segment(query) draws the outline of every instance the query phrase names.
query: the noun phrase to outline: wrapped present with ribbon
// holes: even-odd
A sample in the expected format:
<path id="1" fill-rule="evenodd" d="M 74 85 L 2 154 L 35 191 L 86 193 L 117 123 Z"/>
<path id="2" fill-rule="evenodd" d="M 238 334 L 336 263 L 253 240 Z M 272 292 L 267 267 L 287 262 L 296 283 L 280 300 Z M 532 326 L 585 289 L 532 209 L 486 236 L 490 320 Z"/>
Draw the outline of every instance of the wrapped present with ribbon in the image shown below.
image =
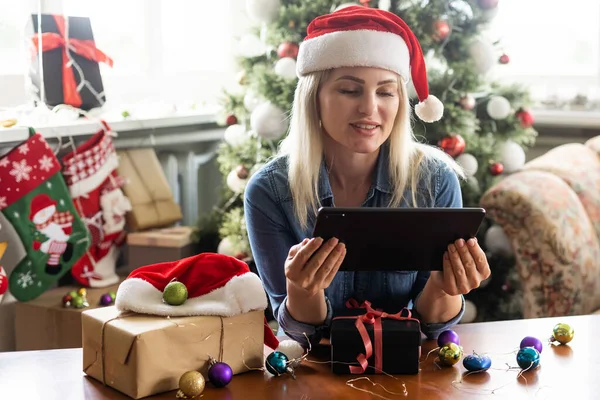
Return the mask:
<path id="1" fill-rule="evenodd" d="M 418 374 L 422 339 L 419 319 L 412 317 L 410 310 L 406 308 L 395 314 L 389 314 L 381 310 L 373 308 L 370 302 L 366 301 L 360 305 L 353 298 L 346 303 L 347 309 L 359 315 L 343 316 L 333 318 L 330 329 L 332 372 L 338 374 Z"/>
<path id="2" fill-rule="evenodd" d="M 34 97 L 50 106 L 64 104 L 79 108 L 86 111 L 103 105 L 106 99 L 99 63 L 105 63 L 112 68 L 113 60 L 96 47 L 90 19 L 85 17 L 66 17 L 59 15 L 41 14 L 41 36 L 38 30 L 38 15 L 33 14 L 28 25 L 26 35 L 30 39 L 31 61 L 29 72 L 32 86 L 36 92 Z M 42 69 L 39 60 L 40 46 L 42 57 Z M 44 96 L 42 100 L 42 84 Z"/>

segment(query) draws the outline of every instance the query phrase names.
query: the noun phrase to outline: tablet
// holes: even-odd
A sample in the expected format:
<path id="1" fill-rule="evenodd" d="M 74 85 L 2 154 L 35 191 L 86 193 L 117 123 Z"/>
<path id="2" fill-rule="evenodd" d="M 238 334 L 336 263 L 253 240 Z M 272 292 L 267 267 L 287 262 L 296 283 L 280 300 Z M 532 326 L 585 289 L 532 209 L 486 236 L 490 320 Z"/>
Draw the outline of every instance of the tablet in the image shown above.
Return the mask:
<path id="1" fill-rule="evenodd" d="M 434 271 L 443 269 L 442 258 L 449 244 L 460 238 L 467 239 L 475 237 L 486 214 L 484 208 L 381 208 L 363 207 L 351 208 L 321 207 L 318 212 L 313 237 L 321 237 L 326 240 L 334 236 L 346 244 L 347 253 L 339 271 Z"/>

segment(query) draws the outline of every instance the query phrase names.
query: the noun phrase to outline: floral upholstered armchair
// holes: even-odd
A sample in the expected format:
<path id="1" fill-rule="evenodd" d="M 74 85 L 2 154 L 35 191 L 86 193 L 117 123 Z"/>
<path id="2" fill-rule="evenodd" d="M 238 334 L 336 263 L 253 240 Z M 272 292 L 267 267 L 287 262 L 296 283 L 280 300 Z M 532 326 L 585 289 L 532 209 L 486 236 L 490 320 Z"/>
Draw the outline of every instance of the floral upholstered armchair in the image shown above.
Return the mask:
<path id="1" fill-rule="evenodd" d="M 562 145 L 527 163 L 521 170 L 506 177 L 489 189 L 483 196 L 480 202 L 494 221 L 503 228 L 514 250 L 523 296 L 523 316 L 528 318 L 588 314 L 600 311 L 600 136 L 588 140 L 585 144 L 575 143 Z"/>

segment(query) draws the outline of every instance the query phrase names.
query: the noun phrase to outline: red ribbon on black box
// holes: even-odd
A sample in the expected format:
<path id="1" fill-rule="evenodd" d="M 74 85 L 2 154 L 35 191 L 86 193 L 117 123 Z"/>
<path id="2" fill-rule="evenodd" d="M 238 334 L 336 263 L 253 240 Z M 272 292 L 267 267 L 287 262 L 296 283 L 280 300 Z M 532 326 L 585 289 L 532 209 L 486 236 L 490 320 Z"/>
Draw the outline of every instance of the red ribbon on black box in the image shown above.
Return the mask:
<path id="1" fill-rule="evenodd" d="M 360 305 L 353 298 L 346 303 L 348 309 L 364 309 L 364 314 L 353 316 L 342 316 L 333 318 L 331 329 L 332 372 L 342 374 L 376 374 L 380 373 L 397 374 L 417 374 L 419 370 L 419 363 L 421 344 L 421 332 L 419 319 L 413 318 L 410 311 L 406 308 L 395 314 L 390 314 L 378 309 L 373 309 L 370 302 L 366 301 Z"/>
<path id="2" fill-rule="evenodd" d="M 80 88 L 86 98 L 82 100 L 77 81 L 87 80 L 97 93 L 102 93 L 103 89 L 98 63 L 102 62 L 112 67 L 113 60 L 96 47 L 92 32 L 90 19 L 82 17 L 68 17 L 69 29 L 67 34 L 65 17 L 61 15 L 49 15 L 43 14 L 42 19 L 41 50 L 45 53 L 60 49 L 61 56 L 55 54 L 52 61 L 44 55 L 44 81 L 46 96 L 45 102 L 50 105 L 67 104 L 71 106 L 88 110 L 96 106 L 101 106 L 104 99 L 100 102 L 89 90 L 83 91 L 84 88 Z M 35 33 L 31 35 L 33 56 L 36 56 L 39 49 L 39 37 L 37 33 L 37 15 L 32 15 L 32 26 Z M 62 89 L 60 93 L 52 86 L 53 82 L 59 81 L 55 75 L 57 64 L 54 60 L 60 60 L 61 64 Z M 74 71 L 74 67 L 69 59 L 69 53 L 83 71 L 84 77 Z M 41 78 L 38 76 L 39 84 L 42 85 Z"/>

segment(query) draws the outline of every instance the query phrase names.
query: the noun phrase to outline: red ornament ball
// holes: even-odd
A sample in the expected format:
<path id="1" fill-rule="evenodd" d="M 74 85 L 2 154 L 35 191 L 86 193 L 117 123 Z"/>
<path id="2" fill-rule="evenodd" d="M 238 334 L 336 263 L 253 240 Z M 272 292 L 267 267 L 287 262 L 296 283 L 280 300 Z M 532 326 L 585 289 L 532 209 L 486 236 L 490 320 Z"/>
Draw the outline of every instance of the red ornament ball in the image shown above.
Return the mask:
<path id="1" fill-rule="evenodd" d="M 461 135 L 457 134 L 452 136 L 447 136 L 443 138 L 438 141 L 438 145 L 441 149 L 452 157 L 456 157 L 463 153 L 464 149 L 465 149 L 466 143 L 464 139 Z"/>
<path id="2" fill-rule="evenodd" d="M 442 41 L 446 39 L 450 36 L 451 30 L 450 26 L 447 21 L 441 20 L 439 20 L 434 22 L 433 26 L 434 32 L 433 36 L 436 41 Z"/>
<path id="3" fill-rule="evenodd" d="M 478 4 L 480 8 L 484 10 L 488 10 L 496 8 L 498 6 L 499 0 L 478 0 Z"/>
<path id="4" fill-rule="evenodd" d="M 510 61 L 510 59 L 508 55 L 507 54 L 503 54 L 499 59 L 499 63 L 502 64 L 508 64 Z"/>
<path id="5" fill-rule="evenodd" d="M 238 178 L 243 180 L 248 178 L 249 174 L 249 170 L 244 166 L 242 165 L 238 165 L 240 166 L 236 167 L 236 173 Z"/>
<path id="6" fill-rule="evenodd" d="M 470 95 L 464 95 L 459 101 L 460 104 L 463 109 L 468 111 L 472 110 L 475 106 L 476 105 L 476 101 L 474 97 Z"/>
<path id="7" fill-rule="evenodd" d="M 504 170 L 504 167 L 502 163 L 498 162 L 494 163 L 490 166 L 490 172 L 493 176 L 497 176 L 501 174 Z"/>
<path id="8" fill-rule="evenodd" d="M 232 114 L 226 117 L 226 125 L 230 126 L 231 125 L 237 124 L 238 121 L 236 116 Z"/>
<path id="9" fill-rule="evenodd" d="M 526 110 L 520 110 L 517 114 L 517 118 L 519 119 L 520 123 L 523 128 L 528 128 L 534 125 L 534 119 L 533 115 L 530 111 Z"/>
<path id="10" fill-rule="evenodd" d="M 299 45 L 295 43 L 291 42 L 283 42 L 278 46 L 277 53 L 279 58 L 289 57 L 295 59 L 298 55 L 299 49 Z"/>

